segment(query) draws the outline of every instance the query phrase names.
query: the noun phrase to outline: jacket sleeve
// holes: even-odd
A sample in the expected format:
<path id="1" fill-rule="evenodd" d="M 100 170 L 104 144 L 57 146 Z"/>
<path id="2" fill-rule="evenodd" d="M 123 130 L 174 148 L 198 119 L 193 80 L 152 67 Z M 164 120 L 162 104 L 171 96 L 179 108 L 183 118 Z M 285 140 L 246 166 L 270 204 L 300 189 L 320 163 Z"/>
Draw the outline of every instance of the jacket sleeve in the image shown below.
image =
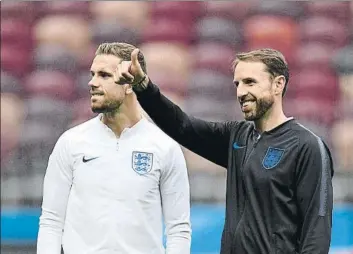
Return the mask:
<path id="1" fill-rule="evenodd" d="M 164 167 L 161 174 L 160 188 L 163 214 L 166 228 L 166 254 L 177 254 L 181 253 L 186 254 L 190 254 L 191 240 L 190 209 L 190 193 L 187 169 L 185 159 L 181 149 L 179 145 L 173 141 L 174 144 L 166 155 Z"/>
<path id="2" fill-rule="evenodd" d="M 53 151 L 50 156 L 44 180 L 43 195 L 42 211 L 39 222 L 39 230 L 37 244 L 37 254 L 61 254 L 62 237 L 64 226 L 67 204 L 72 182 L 72 160 L 69 152 L 68 141 L 64 133 L 59 139 L 55 146 Z"/>
<path id="3" fill-rule="evenodd" d="M 331 237 L 333 200 L 333 190 L 332 186 L 333 166 L 331 155 L 329 150 L 322 140 L 318 138 L 313 138 L 312 140 L 303 142 L 300 150 L 297 171 L 296 195 L 297 199 L 300 216 L 299 225 L 300 232 L 299 249 L 299 254 L 325 254 L 329 253 Z"/>
<path id="4" fill-rule="evenodd" d="M 227 167 L 228 161 L 228 150 L 231 128 L 237 122 L 226 122 L 222 123 L 218 122 L 208 122 L 189 116 L 185 113 L 176 105 L 169 100 L 162 94 L 160 92 L 159 88 L 150 81 L 146 89 L 142 91 L 135 91 L 138 99 L 142 107 L 155 123 L 160 128 L 168 135 L 180 144 L 197 154 L 223 167 Z"/>

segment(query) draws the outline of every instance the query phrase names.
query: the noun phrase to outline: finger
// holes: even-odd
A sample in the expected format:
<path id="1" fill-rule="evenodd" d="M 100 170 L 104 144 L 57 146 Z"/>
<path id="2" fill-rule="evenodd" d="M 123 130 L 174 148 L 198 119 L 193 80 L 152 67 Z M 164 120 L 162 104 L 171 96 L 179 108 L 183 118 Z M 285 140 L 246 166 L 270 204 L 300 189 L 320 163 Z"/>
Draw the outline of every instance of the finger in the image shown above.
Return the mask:
<path id="1" fill-rule="evenodd" d="M 137 66 L 139 66 L 140 65 L 138 61 L 138 56 L 139 50 L 137 47 L 136 50 L 135 48 L 131 54 L 131 59 L 132 65 Z"/>
<path id="2" fill-rule="evenodd" d="M 121 78 L 122 79 L 118 79 L 117 81 L 114 82 L 119 85 L 123 85 L 127 84 L 126 80 L 125 80 Z"/>
<path id="3" fill-rule="evenodd" d="M 134 77 L 130 71 L 131 61 L 123 61 L 121 64 L 121 76 L 125 78 L 127 80 L 131 82 L 134 80 Z"/>
<path id="4" fill-rule="evenodd" d="M 135 77 L 128 72 L 124 72 L 126 73 L 122 73 L 122 77 L 127 81 L 130 83 L 133 82 L 134 78 Z"/>

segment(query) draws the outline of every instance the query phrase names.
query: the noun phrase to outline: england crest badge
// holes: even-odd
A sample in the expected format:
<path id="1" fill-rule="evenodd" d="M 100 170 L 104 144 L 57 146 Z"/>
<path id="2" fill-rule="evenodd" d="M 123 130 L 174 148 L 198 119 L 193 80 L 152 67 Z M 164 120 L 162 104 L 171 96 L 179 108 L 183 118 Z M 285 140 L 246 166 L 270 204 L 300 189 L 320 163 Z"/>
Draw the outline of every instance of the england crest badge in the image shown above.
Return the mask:
<path id="1" fill-rule="evenodd" d="M 284 149 L 275 148 L 269 147 L 263 160 L 262 164 L 265 169 L 269 169 L 273 168 L 278 165 L 284 153 Z"/>
<path id="2" fill-rule="evenodd" d="M 135 151 L 133 151 L 132 154 L 132 166 L 133 170 L 139 174 L 145 174 L 151 171 L 153 163 L 153 154 L 151 153 Z"/>

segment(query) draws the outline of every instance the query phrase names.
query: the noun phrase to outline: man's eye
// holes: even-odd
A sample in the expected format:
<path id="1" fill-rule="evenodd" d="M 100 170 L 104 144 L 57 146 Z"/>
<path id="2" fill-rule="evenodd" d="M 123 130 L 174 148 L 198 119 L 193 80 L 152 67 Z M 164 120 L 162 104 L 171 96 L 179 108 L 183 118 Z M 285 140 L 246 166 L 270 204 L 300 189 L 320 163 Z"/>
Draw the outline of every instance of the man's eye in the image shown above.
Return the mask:
<path id="1" fill-rule="evenodd" d="M 253 80 L 248 80 L 244 83 L 251 86 L 255 84 L 255 81 Z"/>

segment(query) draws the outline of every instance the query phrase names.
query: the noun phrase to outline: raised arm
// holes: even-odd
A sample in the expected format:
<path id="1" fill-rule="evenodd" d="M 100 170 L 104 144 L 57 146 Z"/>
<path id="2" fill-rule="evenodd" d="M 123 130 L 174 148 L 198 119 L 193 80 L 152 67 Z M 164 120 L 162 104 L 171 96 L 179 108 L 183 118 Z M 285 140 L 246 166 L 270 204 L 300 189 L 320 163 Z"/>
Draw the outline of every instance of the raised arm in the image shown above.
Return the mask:
<path id="1" fill-rule="evenodd" d="M 37 254 L 61 254 L 62 236 L 64 227 L 65 217 L 68 199 L 72 183 L 72 178 L 71 159 L 69 153 L 68 140 L 64 133 L 64 135 L 60 137 L 49 159 L 44 181 L 42 211 L 40 218 L 37 246 Z"/>
<path id="2" fill-rule="evenodd" d="M 227 167 L 228 149 L 231 130 L 237 122 L 227 122 L 223 123 L 209 122 L 189 116 L 185 113 L 176 105 L 165 97 L 160 91 L 158 87 L 152 83 L 147 75 L 143 71 L 138 60 L 138 50 L 134 50 L 131 56 L 131 61 L 124 61 L 119 65 L 116 77 L 116 83 L 121 84 L 129 83 L 133 85 L 134 90 L 141 105 L 146 112 L 156 124 L 168 135 L 180 144 L 199 155 L 223 167 Z"/>
<path id="3" fill-rule="evenodd" d="M 191 240 L 190 209 L 190 193 L 187 169 L 185 159 L 180 147 L 175 143 L 168 152 L 165 157 L 164 167 L 161 174 L 160 189 L 161 194 L 163 215 L 166 228 L 166 254 L 177 254 L 181 253 L 186 254 L 190 254 Z"/>
<path id="4" fill-rule="evenodd" d="M 149 82 L 147 89 L 141 92 L 136 92 L 139 101 L 142 107 L 156 124 L 167 134 L 180 144 L 199 155 L 223 167 L 227 167 L 228 149 L 232 124 L 231 122 L 220 123 L 204 121 L 188 115 L 184 112 L 176 105 L 160 93 L 159 88 L 151 82 Z"/>
<path id="5" fill-rule="evenodd" d="M 333 200 L 332 179 L 333 171 L 332 160 L 329 151 L 320 139 L 307 141 L 303 146 L 298 159 L 296 193 L 299 211 L 302 217 L 301 220 L 300 246 L 299 251 L 300 254 L 325 254 L 329 253 L 331 236 Z"/>

